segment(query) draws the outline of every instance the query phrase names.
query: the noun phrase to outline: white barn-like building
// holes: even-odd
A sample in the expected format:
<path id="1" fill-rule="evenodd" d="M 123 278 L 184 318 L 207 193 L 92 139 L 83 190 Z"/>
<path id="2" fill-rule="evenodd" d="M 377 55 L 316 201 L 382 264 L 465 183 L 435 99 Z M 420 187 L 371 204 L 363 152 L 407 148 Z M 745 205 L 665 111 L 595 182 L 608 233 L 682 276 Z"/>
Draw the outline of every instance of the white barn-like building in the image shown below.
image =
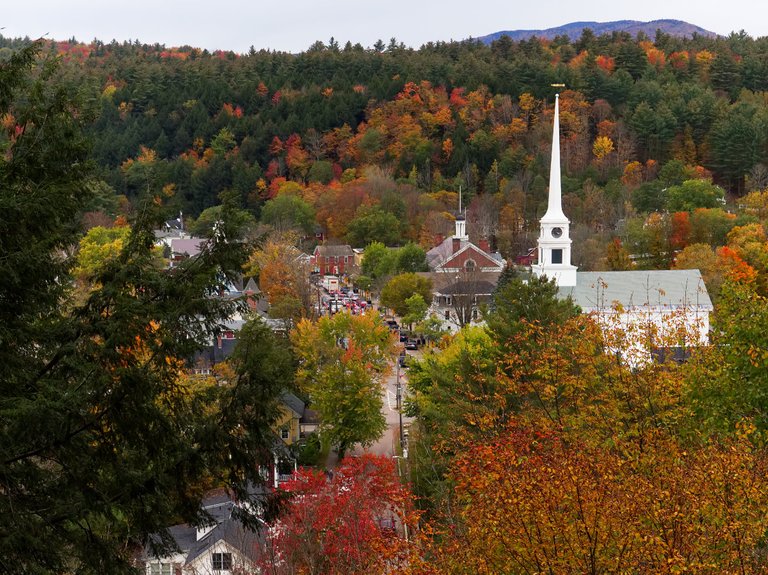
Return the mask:
<path id="1" fill-rule="evenodd" d="M 713 306 L 699 270 L 680 270 L 580 272 L 571 263 L 571 240 L 569 234 L 570 223 L 562 209 L 559 128 L 559 98 L 556 96 L 553 132 L 548 209 L 540 221 L 540 234 L 538 240 L 538 262 L 530 269 L 535 276 L 554 279 L 563 298 L 570 296 L 583 312 L 592 314 L 604 329 L 610 348 L 631 365 L 639 365 L 650 360 L 654 353 L 707 344 L 709 328 L 709 316 Z"/>

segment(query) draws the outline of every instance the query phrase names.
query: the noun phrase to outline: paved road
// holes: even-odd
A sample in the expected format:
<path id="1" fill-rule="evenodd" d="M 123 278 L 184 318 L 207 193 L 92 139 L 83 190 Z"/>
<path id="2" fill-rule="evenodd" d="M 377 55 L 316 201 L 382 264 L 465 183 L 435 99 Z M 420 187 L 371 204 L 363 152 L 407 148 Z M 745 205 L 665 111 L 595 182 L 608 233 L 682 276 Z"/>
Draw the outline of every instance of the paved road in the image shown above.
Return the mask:
<path id="1" fill-rule="evenodd" d="M 400 427 L 400 418 L 397 401 L 397 382 L 398 370 L 393 368 L 392 373 L 385 378 L 383 389 L 383 411 L 387 424 L 387 429 L 379 440 L 368 448 L 363 450 L 358 444 L 352 452 L 358 454 L 365 452 L 391 456 L 399 453 Z M 407 391 L 407 369 L 400 368 L 399 373 L 403 396 Z M 411 419 L 404 415 L 402 419 L 403 426 L 407 427 Z"/>
<path id="2" fill-rule="evenodd" d="M 397 408 L 397 380 L 398 370 L 394 366 L 392 371 L 385 379 L 382 387 L 383 401 L 382 411 L 386 419 L 387 429 L 380 439 L 369 447 L 365 449 L 358 445 L 354 446 L 348 453 L 353 454 L 371 453 L 379 455 L 393 456 L 399 453 L 400 417 Z M 407 394 L 407 369 L 400 368 L 399 373 L 401 377 L 402 393 Z M 337 455 L 334 451 L 330 451 L 326 464 L 326 468 L 331 468 L 338 464 Z M 402 420 L 405 429 L 412 419 L 404 415 Z M 413 356 L 414 352 L 408 351 L 409 355 Z"/>

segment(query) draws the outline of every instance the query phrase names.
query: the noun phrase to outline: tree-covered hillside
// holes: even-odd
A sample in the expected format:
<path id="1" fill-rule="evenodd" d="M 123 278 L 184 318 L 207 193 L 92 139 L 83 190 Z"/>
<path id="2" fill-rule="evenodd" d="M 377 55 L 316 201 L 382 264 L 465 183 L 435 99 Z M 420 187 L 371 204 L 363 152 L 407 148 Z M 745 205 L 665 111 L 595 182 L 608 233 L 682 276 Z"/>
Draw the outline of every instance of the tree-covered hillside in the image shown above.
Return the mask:
<path id="1" fill-rule="evenodd" d="M 576 42 L 563 37 L 515 42 L 503 37 L 487 46 L 475 41 L 428 44 L 414 51 L 394 40 L 367 50 L 359 45 L 317 42 L 298 55 L 256 50 L 246 55 L 153 45 L 60 42 L 49 45 L 63 58 L 62 80 L 76 82 L 91 98 L 99 117 L 89 128 L 102 178 L 116 193 L 132 202 L 149 184 L 164 188 L 179 210 L 194 217 L 218 202 L 221 191 L 233 190 L 242 207 L 259 217 L 262 206 L 289 182 L 316 211 L 318 225 L 327 236 L 345 239 L 353 219 L 388 212 L 401 219 L 400 241 L 413 240 L 428 244 L 451 227 L 444 214 L 454 209 L 459 189 L 476 212 L 472 217 L 513 256 L 526 242 L 509 238 L 535 225 L 546 188 L 554 91 L 560 91 L 565 203 L 573 220 L 596 232 L 618 229 L 627 217 L 667 208 L 664 189 L 691 179 L 711 179 L 735 198 L 768 183 L 768 100 L 768 40 L 733 34 L 726 38 L 677 38 L 659 32 L 654 39 L 619 33 L 596 37 L 587 29 Z M 19 40 L 0 39 L 0 58 L 24 43 Z M 375 166 L 388 182 L 372 185 L 369 166 Z M 495 221 L 483 224 L 483 213 L 495 214 Z"/>

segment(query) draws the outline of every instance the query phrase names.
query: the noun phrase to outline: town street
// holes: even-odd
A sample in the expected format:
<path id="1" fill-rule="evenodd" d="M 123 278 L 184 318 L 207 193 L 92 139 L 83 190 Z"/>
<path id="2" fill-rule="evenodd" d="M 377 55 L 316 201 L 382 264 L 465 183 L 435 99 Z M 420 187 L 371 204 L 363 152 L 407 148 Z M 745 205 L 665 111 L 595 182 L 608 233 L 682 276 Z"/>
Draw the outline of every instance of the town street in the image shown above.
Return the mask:
<path id="1" fill-rule="evenodd" d="M 399 454 L 400 424 L 400 419 L 397 407 L 397 378 L 398 370 L 396 364 L 390 373 L 385 379 L 383 387 L 383 405 L 382 410 L 387 422 L 387 429 L 381 438 L 368 448 L 364 449 L 358 445 L 350 452 L 353 454 L 372 453 L 380 455 L 394 456 Z M 400 368 L 399 372 L 403 396 L 406 394 L 408 369 Z M 405 431 L 412 419 L 403 415 L 402 421 Z M 414 352 L 408 351 L 409 360 L 414 357 Z"/>

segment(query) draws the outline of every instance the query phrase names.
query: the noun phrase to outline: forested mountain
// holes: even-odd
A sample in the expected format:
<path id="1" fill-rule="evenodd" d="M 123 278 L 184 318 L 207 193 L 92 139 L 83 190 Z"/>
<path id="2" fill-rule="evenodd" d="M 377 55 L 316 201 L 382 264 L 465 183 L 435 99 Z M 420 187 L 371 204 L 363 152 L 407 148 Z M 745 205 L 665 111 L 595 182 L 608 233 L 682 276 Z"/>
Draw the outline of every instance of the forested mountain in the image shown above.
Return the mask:
<path id="1" fill-rule="evenodd" d="M 367 50 L 359 45 L 317 42 L 298 55 L 260 50 L 245 55 L 152 45 L 60 42 L 49 45 L 63 58 L 62 80 L 78 84 L 99 112 L 90 130 L 101 175 L 114 193 L 132 202 L 146 186 L 164 189 L 177 209 L 193 217 L 218 203 L 221 191 L 232 190 L 242 207 L 258 218 L 263 204 L 287 185 L 315 209 L 318 224 L 329 238 L 348 239 L 355 222 L 395 215 L 399 223 L 390 242 L 419 241 L 425 245 L 452 228 L 448 212 L 456 208 L 456 194 L 460 189 L 482 231 L 499 242 L 506 256 L 515 256 L 527 243 L 519 237 L 535 226 L 545 196 L 554 92 L 560 90 L 565 201 L 569 216 L 588 233 L 616 234 L 627 217 L 667 209 L 664 189 L 690 179 L 711 179 L 735 198 L 768 183 L 768 99 L 768 41 L 734 33 L 725 38 L 680 38 L 659 32 L 654 39 L 620 32 L 599 36 L 586 29 L 576 41 L 565 38 L 514 41 L 505 36 L 487 45 L 477 41 L 426 44 L 416 51 L 394 40 Z M 1 58 L 23 41 L 2 39 Z M 372 239 L 363 233 L 354 236 L 361 242 Z"/>
<path id="2" fill-rule="evenodd" d="M 534 37 L 553 40 L 558 36 L 566 36 L 574 40 L 579 38 L 585 28 L 590 29 L 596 36 L 615 33 L 628 33 L 633 36 L 640 34 L 648 36 L 654 36 L 658 30 L 665 34 L 678 37 L 692 37 L 694 34 L 714 38 L 717 34 L 680 20 L 665 19 L 646 22 L 633 20 L 624 20 L 608 22 L 575 22 L 556 27 L 540 30 L 515 30 L 497 32 L 478 38 L 488 44 L 504 35 L 515 41 L 528 40 Z"/>

